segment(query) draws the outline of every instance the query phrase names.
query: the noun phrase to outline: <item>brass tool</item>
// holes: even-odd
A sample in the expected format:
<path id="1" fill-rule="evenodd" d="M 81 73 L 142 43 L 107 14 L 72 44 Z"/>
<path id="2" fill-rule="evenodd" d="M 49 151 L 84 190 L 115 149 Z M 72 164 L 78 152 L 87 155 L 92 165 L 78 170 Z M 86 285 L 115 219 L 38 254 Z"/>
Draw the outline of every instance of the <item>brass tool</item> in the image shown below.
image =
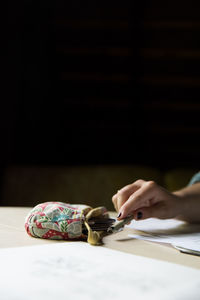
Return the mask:
<path id="1" fill-rule="evenodd" d="M 133 220 L 133 215 L 129 216 L 127 216 L 127 217 L 119 221 L 115 220 L 117 221 L 107 229 L 107 232 L 110 233 L 114 233 L 119 231 L 120 230 L 127 224 L 132 220 Z"/>

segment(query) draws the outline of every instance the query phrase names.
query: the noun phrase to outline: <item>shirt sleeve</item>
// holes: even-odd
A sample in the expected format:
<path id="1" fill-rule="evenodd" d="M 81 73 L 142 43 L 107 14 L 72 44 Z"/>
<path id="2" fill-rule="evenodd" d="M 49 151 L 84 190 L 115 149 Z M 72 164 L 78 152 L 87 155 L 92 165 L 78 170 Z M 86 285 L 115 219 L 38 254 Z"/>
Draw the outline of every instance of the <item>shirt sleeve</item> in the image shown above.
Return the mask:
<path id="1" fill-rule="evenodd" d="M 200 182 L 200 170 L 198 173 L 194 174 L 194 175 L 191 179 L 188 185 L 189 185 L 189 186 L 194 184 Z"/>

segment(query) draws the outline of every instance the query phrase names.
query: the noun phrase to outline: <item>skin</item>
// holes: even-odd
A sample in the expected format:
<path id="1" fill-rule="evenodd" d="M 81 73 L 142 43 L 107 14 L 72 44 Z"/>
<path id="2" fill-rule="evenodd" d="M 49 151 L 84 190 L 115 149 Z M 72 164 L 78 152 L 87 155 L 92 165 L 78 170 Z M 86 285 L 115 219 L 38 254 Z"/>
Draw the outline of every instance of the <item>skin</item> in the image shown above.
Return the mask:
<path id="1" fill-rule="evenodd" d="M 131 184 L 128 185 L 119 190 L 112 198 L 113 205 L 118 213 L 118 221 L 132 214 L 135 220 L 141 220 L 153 217 L 161 219 L 175 218 L 177 219 L 186 221 L 190 223 L 200 223 L 200 182 L 187 187 L 175 192 L 170 192 L 157 184 L 153 181 L 145 181 L 140 179 Z"/>

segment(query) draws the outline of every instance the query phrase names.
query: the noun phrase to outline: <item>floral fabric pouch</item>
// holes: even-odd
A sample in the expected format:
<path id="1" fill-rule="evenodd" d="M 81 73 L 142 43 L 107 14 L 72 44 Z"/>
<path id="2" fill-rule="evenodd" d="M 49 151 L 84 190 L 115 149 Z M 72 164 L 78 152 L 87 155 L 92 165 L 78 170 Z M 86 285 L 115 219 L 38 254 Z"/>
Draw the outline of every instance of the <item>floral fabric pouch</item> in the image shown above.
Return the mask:
<path id="1" fill-rule="evenodd" d="M 105 207 L 91 208 L 90 206 L 69 204 L 61 202 L 46 202 L 37 205 L 30 211 L 25 220 L 25 228 L 28 234 L 34 237 L 48 239 L 71 240 L 75 239 L 82 240 L 87 240 L 90 244 L 97 245 L 101 243 L 103 232 L 99 231 L 92 231 L 89 224 L 89 220 L 95 217 L 108 218 L 109 216 Z"/>

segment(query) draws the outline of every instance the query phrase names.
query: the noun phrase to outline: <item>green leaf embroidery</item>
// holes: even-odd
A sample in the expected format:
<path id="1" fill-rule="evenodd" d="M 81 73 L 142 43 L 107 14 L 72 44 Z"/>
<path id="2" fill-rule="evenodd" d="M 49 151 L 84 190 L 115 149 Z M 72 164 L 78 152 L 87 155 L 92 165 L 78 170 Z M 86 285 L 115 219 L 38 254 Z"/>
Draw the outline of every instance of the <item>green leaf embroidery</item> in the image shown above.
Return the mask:
<path id="1" fill-rule="evenodd" d="M 68 208 L 66 208 L 61 212 L 64 214 L 69 216 L 72 215 L 72 210 Z"/>
<path id="2" fill-rule="evenodd" d="M 68 225 L 67 221 L 62 221 L 60 224 L 61 231 L 63 232 L 67 232 L 67 229 Z"/>
<path id="3" fill-rule="evenodd" d="M 46 216 L 41 216 L 40 219 L 36 220 L 39 222 L 48 222 L 51 220 Z"/>

